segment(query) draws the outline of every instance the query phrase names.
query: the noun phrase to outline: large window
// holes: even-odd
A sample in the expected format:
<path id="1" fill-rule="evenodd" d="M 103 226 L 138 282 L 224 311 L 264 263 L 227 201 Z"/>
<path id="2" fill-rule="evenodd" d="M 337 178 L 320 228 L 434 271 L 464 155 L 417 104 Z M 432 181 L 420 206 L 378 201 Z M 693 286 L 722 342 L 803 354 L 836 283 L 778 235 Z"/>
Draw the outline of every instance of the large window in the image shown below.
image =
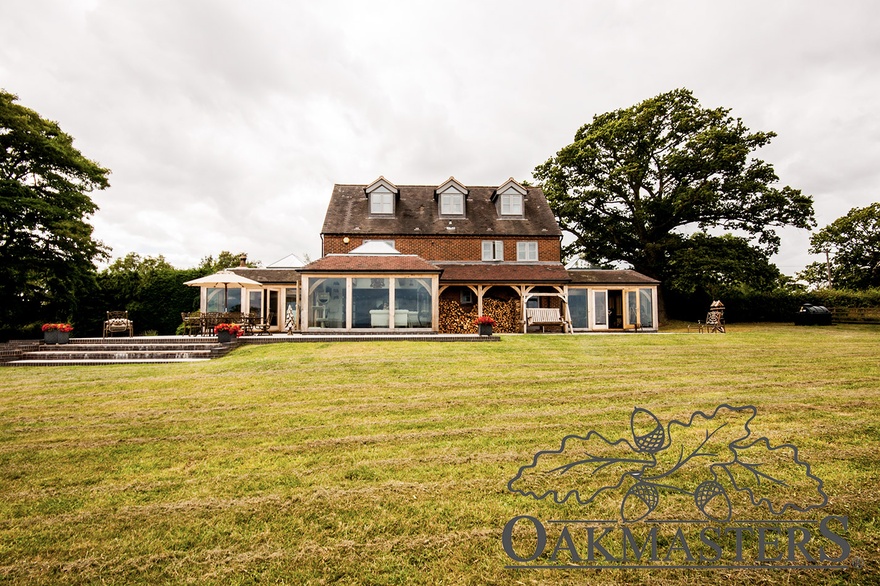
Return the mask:
<path id="1" fill-rule="evenodd" d="M 522 215 L 523 212 L 522 207 L 523 198 L 519 193 L 506 193 L 501 195 L 501 215 Z"/>
<path id="2" fill-rule="evenodd" d="M 538 243 L 533 241 L 529 242 L 517 242 L 517 261 L 538 261 Z"/>
<path id="3" fill-rule="evenodd" d="M 309 283 L 309 308 L 308 323 L 309 327 L 328 328 L 346 328 L 346 310 L 347 304 L 346 279 L 342 278 L 333 279 L 317 279 Z"/>
<path id="4" fill-rule="evenodd" d="M 434 283 L 431 277 L 366 277 L 317 278 L 309 281 L 309 294 L 303 311 L 307 312 L 308 328 L 364 329 L 389 328 L 432 328 L 434 312 L 432 294 Z M 295 303 L 295 290 L 291 288 L 287 303 Z M 345 293 L 350 290 L 350 297 Z"/>
<path id="5" fill-rule="evenodd" d="M 297 288 L 285 288 L 285 314 L 283 319 L 284 329 L 299 329 L 297 311 Z"/>
<path id="6" fill-rule="evenodd" d="M 464 198 L 462 194 L 455 192 L 449 193 L 442 193 L 440 197 L 440 215 L 464 215 Z"/>
<path id="7" fill-rule="evenodd" d="M 206 295 L 206 311 L 211 312 L 241 312 L 241 288 L 208 288 Z"/>
<path id="8" fill-rule="evenodd" d="M 249 312 L 258 316 L 262 316 L 262 290 L 248 290 L 249 304 Z"/>
<path id="9" fill-rule="evenodd" d="M 639 322 L 638 315 L 638 297 L 636 291 L 632 290 L 633 291 L 627 291 L 627 303 L 628 323 L 634 326 L 638 326 Z"/>
<path id="10" fill-rule="evenodd" d="M 654 328 L 653 317 L 653 297 L 651 288 L 640 288 L 639 291 L 640 319 L 641 327 L 646 328 Z"/>
<path id="11" fill-rule="evenodd" d="M 430 280 L 422 278 L 394 278 L 394 296 L 395 300 L 394 327 L 421 328 L 431 328 L 433 313 L 431 299 L 431 285 Z"/>
<path id="12" fill-rule="evenodd" d="M 482 261 L 503 261 L 503 241 L 499 240 L 495 241 L 487 240 L 489 241 L 482 241 Z"/>
<path id="13" fill-rule="evenodd" d="M 371 208 L 370 210 L 372 214 L 394 214 L 394 194 L 384 189 L 378 189 L 370 194 L 370 202 Z"/>
<path id="14" fill-rule="evenodd" d="M 390 300 L 389 289 L 389 278 L 352 278 L 352 328 L 358 328 L 389 327 L 389 304 Z"/>
<path id="15" fill-rule="evenodd" d="M 589 329 L 589 324 L 588 295 L 588 290 L 583 288 L 573 289 L 570 288 L 568 294 L 569 310 L 572 322 L 573 329 Z"/>
<path id="16" fill-rule="evenodd" d="M 607 325 L 607 318 L 608 314 L 607 303 L 607 291 L 601 290 L 603 291 L 594 291 L 595 324 L 598 326 L 603 326 Z"/>

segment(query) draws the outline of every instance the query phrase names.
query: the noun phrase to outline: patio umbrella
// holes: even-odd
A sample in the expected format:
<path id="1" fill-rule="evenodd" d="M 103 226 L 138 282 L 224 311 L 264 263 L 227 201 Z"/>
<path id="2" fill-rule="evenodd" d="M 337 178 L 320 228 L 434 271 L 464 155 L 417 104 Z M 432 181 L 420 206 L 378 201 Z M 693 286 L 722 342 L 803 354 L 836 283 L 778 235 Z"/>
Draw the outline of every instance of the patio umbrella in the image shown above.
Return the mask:
<path id="1" fill-rule="evenodd" d="M 224 289 L 224 311 L 228 311 L 228 287 L 231 286 L 235 287 L 256 288 L 262 287 L 262 284 L 254 280 L 238 275 L 230 270 L 223 270 L 213 274 L 188 281 L 183 284 L 190 286 L 218 288 L 222 286 Z"/>

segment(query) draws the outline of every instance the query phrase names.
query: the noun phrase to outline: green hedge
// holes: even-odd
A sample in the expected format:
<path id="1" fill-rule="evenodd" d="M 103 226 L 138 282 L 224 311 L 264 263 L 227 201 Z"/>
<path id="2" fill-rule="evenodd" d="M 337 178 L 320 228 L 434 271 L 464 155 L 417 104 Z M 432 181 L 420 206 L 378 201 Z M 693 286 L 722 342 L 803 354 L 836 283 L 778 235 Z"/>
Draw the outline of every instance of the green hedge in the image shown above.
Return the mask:
<path id="1" fill-rule="evenodd" d="M 780 289 L 772 292 L 745 292 L 734 289 L 718 296 L 725 306 L 725 317 L 728 322 L 783 322 L 792 321 L 794 315 L 804 303 L 834 307 L 880 307 L 880 289 L 872 289 L 861 291 L 826 289 L 811 291 L 797 291 Z M 673 291 L 666 293 L 666 310 L 669 318 L 691 321 L 704 320 L 711 300 L 706 294 L 684 295 Z"/>

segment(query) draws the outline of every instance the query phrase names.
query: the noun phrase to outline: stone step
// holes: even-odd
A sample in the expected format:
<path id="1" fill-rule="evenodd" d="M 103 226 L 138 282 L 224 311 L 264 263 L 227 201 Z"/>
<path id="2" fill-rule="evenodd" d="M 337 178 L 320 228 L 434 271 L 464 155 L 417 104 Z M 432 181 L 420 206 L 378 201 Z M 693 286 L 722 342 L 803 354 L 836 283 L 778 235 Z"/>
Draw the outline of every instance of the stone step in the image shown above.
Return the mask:
<path id="1" fill-rule="evenodd" d="M 83 365 L 100 365 L 123 364 L 142 364 L 165 363 L 182 363 L 205 362 L 210 359 L 204 358 L 176 359 L 167 358 L 165 359 L 148 359 L 144 358 L 133 360 L 95 359 L 63 360 L 44 360 L 40 359 L 26 360 L 17 360 L 6 363 L 7 366 L 60 366 Z"/>
<path id="2" fill-rule="evenodd" d="M 142 351 L 117 349 L 112 351 L 95 351 L 43 350 L 23 353 L 21 359 L 26 360 L 82 360 L 86 359 L 103 360 L 111 359 L 116 360 L 163 359 L 189 359 L 198 358 L 207 359 L 211 357 L 211 349 L 191 350 L 176 350 Z"/>
<path id="3" fill-rule="evenodd" d="M 216 336 L 194 337 L 190 337 L 182 338 L 178 336 L 146 336 L 146 337 L 84 338 L 70 338 L 69 344 L 85 344 L 92 345 L 96 344 L 115 345 L 127 345 L 131 344 L 150 345 L 173 344 L 186 343 L 184 344 L 210 345 L 219 343 Z"/>
<path id="4" fill-rule="evenodd" d="M 177 344 L 165 343 L 167 344 L 142 344 L 138 343 L 126 344 L 85 344 L 73 343 L 57 345 L 46 344 L 40 346 L 40 351 L 93 352 L 141 351 L 146 351 L 150 352 L 159 351 L 205 351 L 216 346 L 216 341 L 212 344 L 193 344 L 189 343 Z"/>

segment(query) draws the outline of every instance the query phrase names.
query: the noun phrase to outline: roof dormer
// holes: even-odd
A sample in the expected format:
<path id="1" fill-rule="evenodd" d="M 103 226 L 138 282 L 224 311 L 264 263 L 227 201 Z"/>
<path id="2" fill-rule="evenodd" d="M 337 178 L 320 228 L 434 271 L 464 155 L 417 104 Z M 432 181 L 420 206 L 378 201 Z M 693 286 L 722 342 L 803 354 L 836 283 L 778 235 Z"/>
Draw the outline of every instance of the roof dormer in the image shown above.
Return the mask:
<path id="1" fill-rule="evenodd" d="M 381 176 L 364 189 L 365 194 L 369 201 L 370 215 L 381 216 L 393 216 L 395 212 L 395 204 L 400 190 L 391 182 Z"/>
<path id="2" fill-rule="evenodd" d="M 512 178 L 510 179 L 493 192 L 492 200 L 495 204 L 499 214 L 501 217 L 524 218 L 524 199 L 528 192 L 525 188 Z"/>
<path id="3" fill-rule="evenodd" d="M 461 217 L 465 216 L 466 210 L 466 199 L 469 193 L 468 189 L 453 177 L 451 177 L 435 190 L 435 199 L 438 203 L 439 216 L 444 216 Z"/>

